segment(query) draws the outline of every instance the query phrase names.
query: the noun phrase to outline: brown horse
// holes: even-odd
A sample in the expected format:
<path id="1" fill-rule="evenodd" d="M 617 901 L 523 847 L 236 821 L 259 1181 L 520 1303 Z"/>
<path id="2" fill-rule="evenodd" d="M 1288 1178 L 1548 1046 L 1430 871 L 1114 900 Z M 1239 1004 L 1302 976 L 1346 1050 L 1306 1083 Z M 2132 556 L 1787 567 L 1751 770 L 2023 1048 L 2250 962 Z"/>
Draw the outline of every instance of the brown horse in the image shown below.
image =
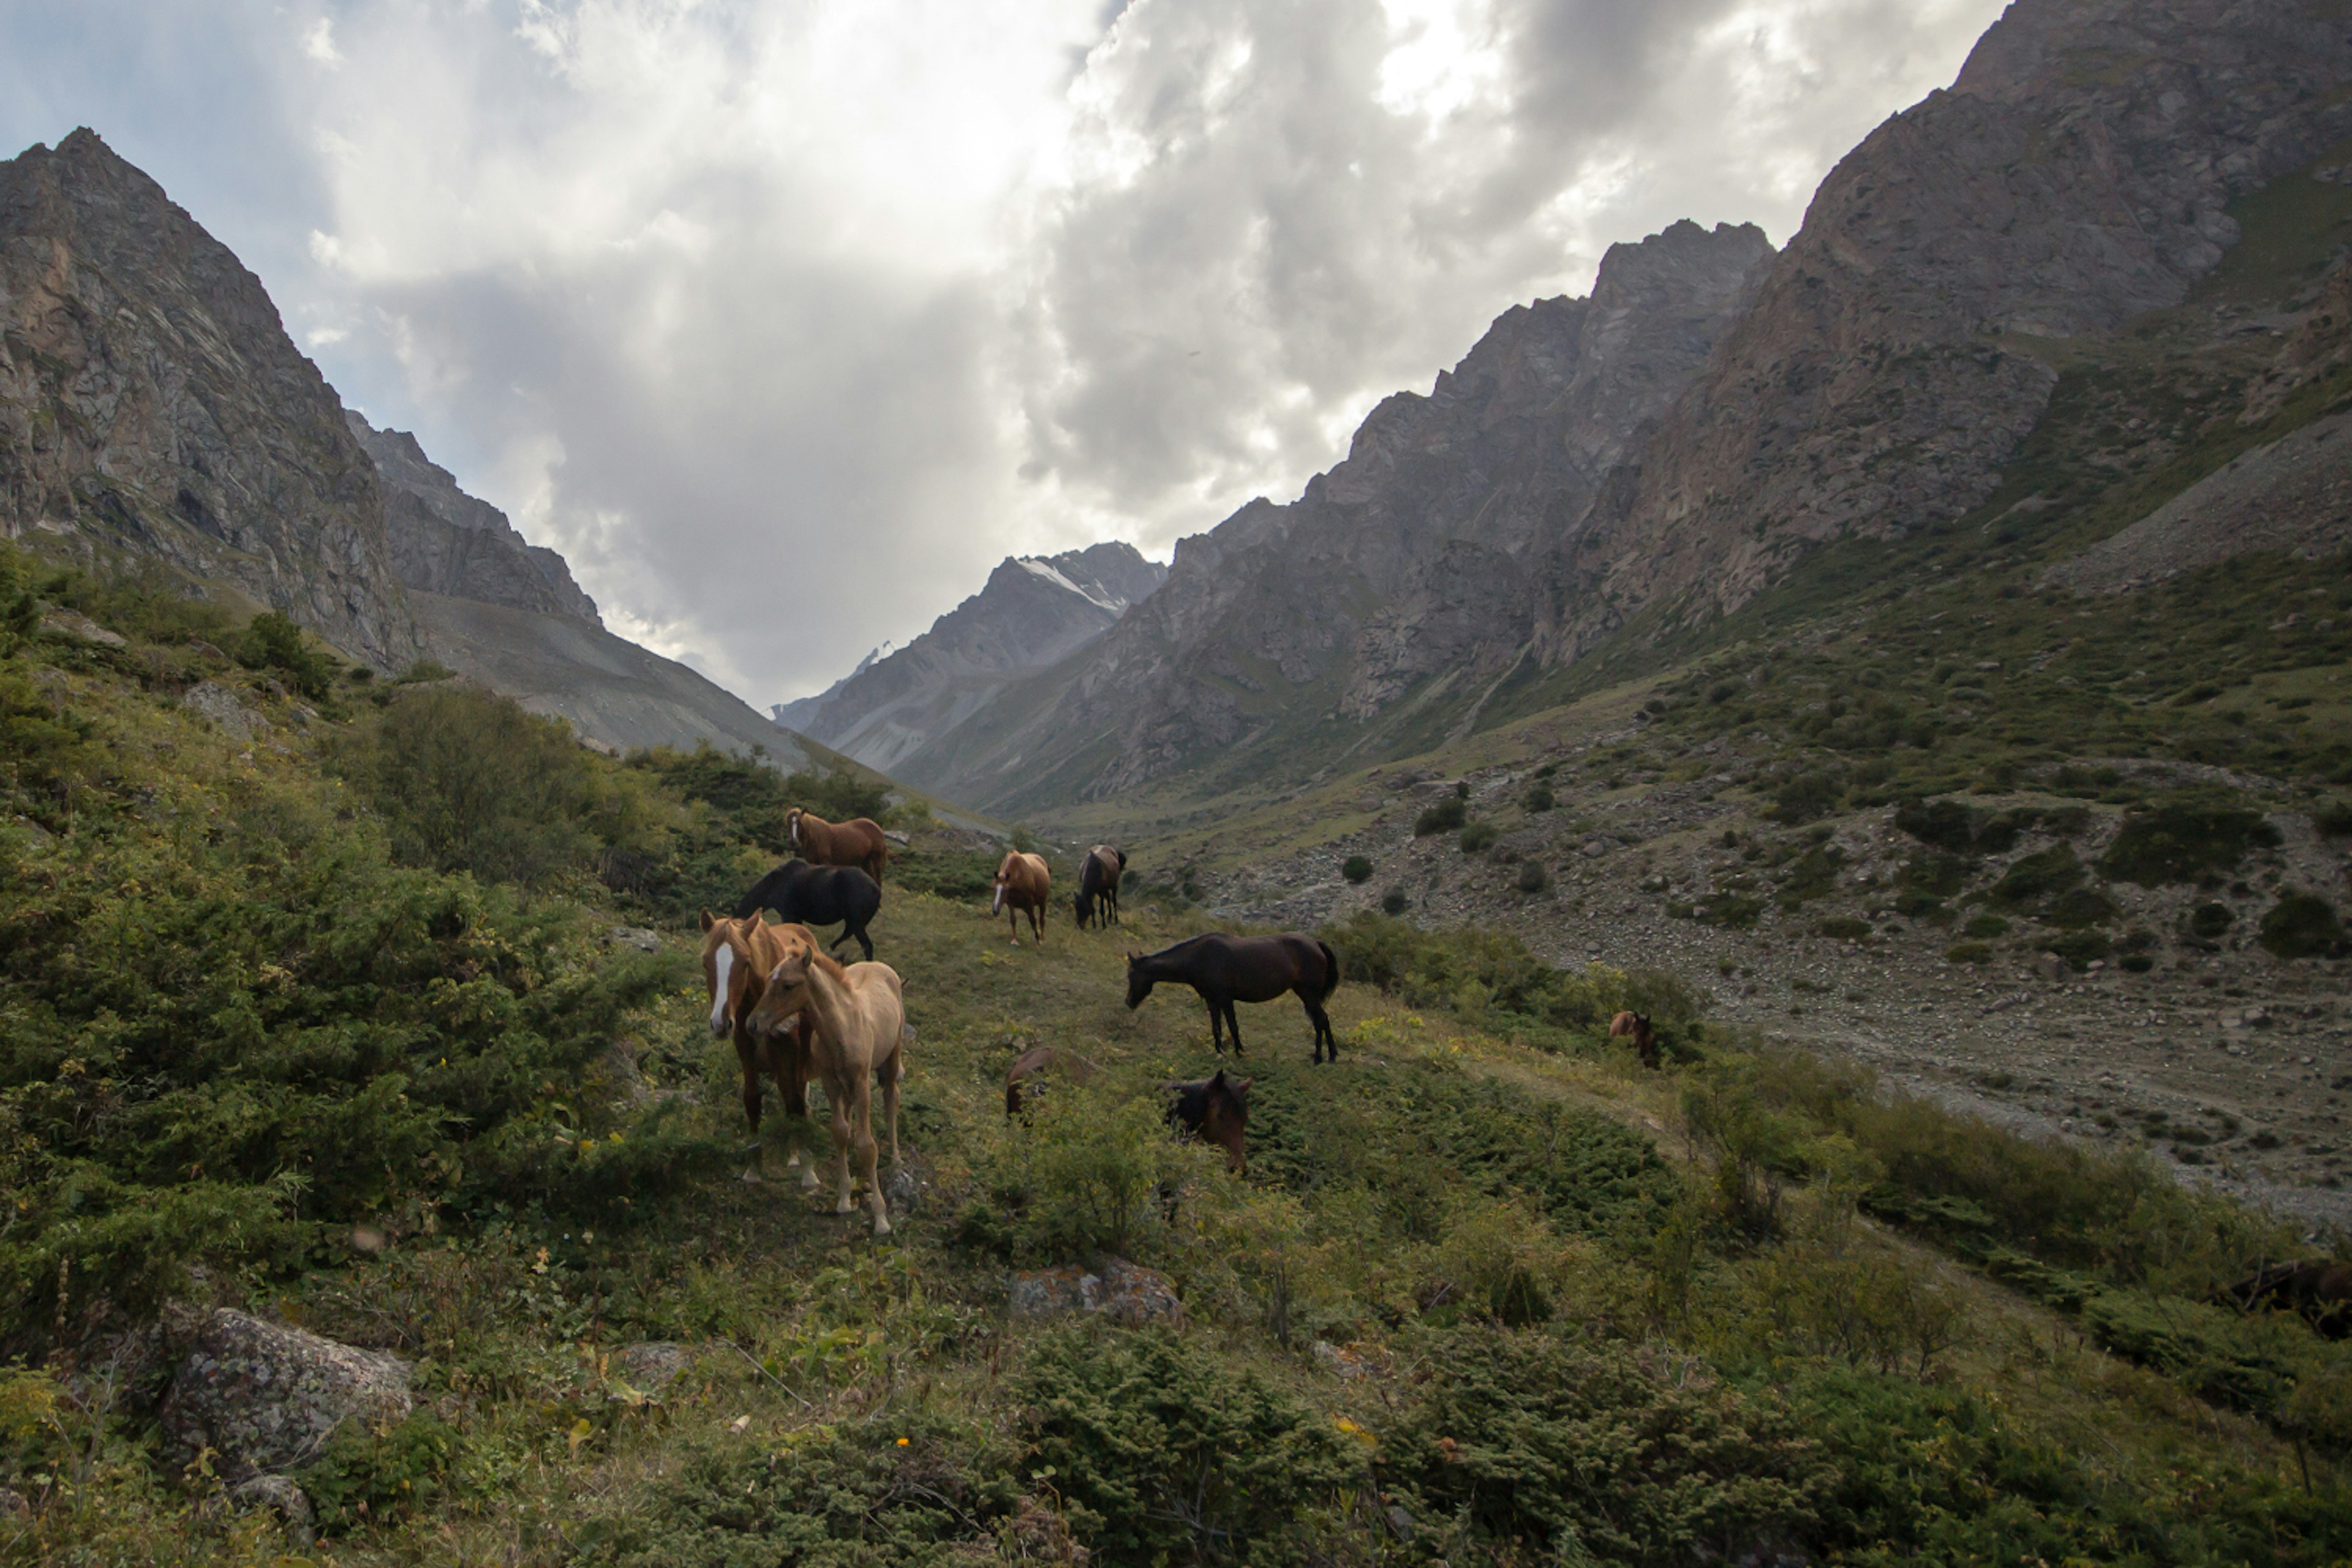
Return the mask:
<path id="1" fill-rule="evenodd" d="M 1628 1010 L 1622 1011 L 1612 1018 L 1608 1032 L 1610 1039 L 1625 1038 L 1632 1042 L 1643 1065 L 1654 1068 L 1660 1066 L 1652 1020 L 1649 1016 Z"/>
<path id="2" fill-rule="evenodd" d="M 755 1141 L 761 1123 L 761 1070 L 773 1077 L 787 1115 L 806 1118 L 809 1030 L 805 1017 L 794 1016 L 772 1036 L 754 1036 L 747 1022 L 765 993 L 765 976 L 795 941 L 814 944 L 814 938 L 803 925 L 768 925 L 757 917 L 731 920 L 704 910 L 700 921 L 704 936 L 701 958 L 710 1007 L 709 1019 L 713 1038 L 733 1037 L 742 1074 L 742 1103 Z M 804 1165 L 795 1147 L 786 1167 L 801 1166 L 804 1184 L 815 1184 L 814 1163 Z"/>
<path id="3" fill-rule="evenodd" d="M 1124 852 L 1107 845 L 1097 845 L 1090 849 L 1081 867 L 1078 889 L 1075 897 L 1076 923 L 1081 931 L 1093 920 L 1106 925 L 1119 922 L 1118 898 L 1119 885 L 1128 861 Z"/>
<path id="4" fill-rule="evenodd" d="M 2352 1264 L 2336 1260 L 2273 1265 L 2216 1295 L 2244 1312 L 2261 1305 L 2295 1312 L 2307 1319 L 2321 1334 L 2334 1341 L 2352 1336 Z"/>
<path id="5" fill-rule="evenodd" d="M 1027 911 L 1038 944 L 1043 945 L 1042 924 L 1050 893 L 1050 874 L 1045 861 L 1037 855 L 1013 850 L 1006 853 L 995 874 L 992 915 L 1005 912 L 1011 924 L 1013 946 L 1018 946 L 1018 920 L 1020 911 Z"/>
<path id="6" fill-rule="evenodd" d="M 1246 1169 L 1245 1139 L 1248 1092 L 1255 1079 L 1248 1078 L 1230 1078 L 1222 1068 L 1209 1079 L 1169 1083 L 1164 1088 L 1172 1097 L 1167 1114 L 1170 1124 L 1183 1132 L 1226 1150 L 1230 1170 L 1237 1174 Z"/>
<path id="7" fill-rule="evenodd" d="M 898 1164 L 898 1112 L 907 1036 L 900 976 L 890 966 L 872 962 L 845 967 L 817 949 L 813 938 L 788 943 L 785 956 L 768 973 L 765 993 L 748 1021 L 754 1034 L 782 1029 L 793 1015 L 806 1012 L 814 1023 L 809 1057 L 829 1100 L 838 1194 L 837 1213 L 854 1212 L 851 1154 L 856 1154 L 856 1173 L 866 1184 L 875 1236 L 889 1234 L 887 1204 L 879 1187 L 871 1110 L 872 1089 L 879 1085 L 889 1126 L 891 1163 Z"/>
<path id="8" fill-rule="evenodd" d="M 1099 1068 L 1088 1058 L 1045 1046 L 1035 1046 L 1019 1055 L 1006 1071 L 1006 1117 L 1017 1117 L 1024 1109 L 1024 1083 L 1050 1068 L 1058 1068 L 1073 1083 L 1085 1084 L 1098 1075 Z M 1043 1092 L 1043 1084 L 1032 1088 L 1028 1093 L 1033 1100 Z"/>
<path id="9" fill-rule="evenodd" d="M 793 851 L 816 866 L 859 867 L 879 886 L 888 857 L 889 844 L 882 827 L 869 818 L 860 817 L 843 824 L 832 824 L 795 805 L 787 812 L 788 836 Z"/>
<path id="10" fill-rule="evenodd" d="M 1325 1005 L 1340 979 L 1338 957 L 1327 943 L 1297 933 L 1239 939 L 1223 933 L 1206 933 L 1149 955 L 1129 955 L 1127 1007 L 1138 1008 L 1159 982 L 1189 984 L 1203 1000 L 1211 1015 L 1213 1047 L 1223 1054 L 1223 1031 L 1230 1029 L 1237 1056 L 1243 1050 L 1234 1002 L 1266 1003 L 1292 991 L 1300 997 L 1315 1033 L 1314 1063 L 1337 1060 L 1336 1041 Z"/>

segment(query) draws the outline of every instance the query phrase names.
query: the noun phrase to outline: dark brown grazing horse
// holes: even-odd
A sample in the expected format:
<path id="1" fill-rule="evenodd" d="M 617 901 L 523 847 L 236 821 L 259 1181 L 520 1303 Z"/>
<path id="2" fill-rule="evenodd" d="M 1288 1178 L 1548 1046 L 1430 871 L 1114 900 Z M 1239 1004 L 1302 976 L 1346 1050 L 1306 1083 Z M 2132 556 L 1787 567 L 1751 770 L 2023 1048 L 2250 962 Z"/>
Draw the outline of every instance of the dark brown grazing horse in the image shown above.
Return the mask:
<path id="1" fill-rule="evenodd" d="M 1171 1082 L 1164 1087 L 1172 1098 L 1166 1117 L 1171 1127 L 1227 1151 L 1229 1170 L 1238 1174 L 1246 1168 L 1245 1132 L 1247 1119 L 1247 1098 L 1254 1078 L 1229 1078 L 1223 1068 L 1207 1079 Z"/>
<path id="2" fill-rule="evenodd" d="M 1118 889 L 1127 861 L 1124 852 L 1105 845 L 1094 846 L 1080 868 L 1079 886 L 1075 900 L 1077 928 L 1084 930 L 1090 921 L 1099 921 L 1102 924 L 1119 923 Z"/>
<path id="3" fill-rule="evenodd" d="M 1088 1058 L 1045 1046 L 1034 1046 L 1018 1056 L 1006 1072 L 1006 1116 L 1017 1117 L 1024 1108 L 1024 1083 L 1049 1068 L 1057 1068 L 1072 1081 L 1082 1085 L 1098 1075 L 1100 1068 Z M 1043 1094 L 1045 1085 L 1038 1083 L 1027 1091 L 1032 1101 Z"/>
<path id="4" fill-rule="evenodd" d="M 992 914 L 1005 913 L 1012 924 L 1013 945 L 1018 946 L 1017 930 L 1020 911 L 1027 911 L 1037 943 L 1043 945 L 1042 924 L 1050 895 L 1050 874 L 1046 862 L 1039 856 L 1015 850 L 1007 852 L 995 874 Z"/>
<path id="5" fill-rule="evenodd" d="M 787 811 L 788 836 L 793 851 L 814 865 L 857 867 L 880 885 L 890 847 L 883 829 L 871 819 L 861 817 L 835 825 L 795 806 Z"/>
<path id="6" fill-rule="evenodd" d="M 1612 1018 L 1608 1031 L 1610 1039 L 1626 1038 L 1631 1040 L 1643 1065 L 1654 1068 L 1660 1065 L 1652 1020 L 1649 1016 L 1628 1010 L 1620 1012 Z"/>
<path id="7" fill-rule="evenodd" d="M 1233 1004 L 1269 1002 L 1290 991 L 1299 995 L 1315 1032 L 1314 1062 L 1337 1061 L 1336 1040 L 1324 1005 L 1341 978 L 1338 959 L 1328 944 L 1299 933 L 1243 938 L 1208 932 L 1150 955 L 1129 955 L 1127 1007 L 1138 1008 L 1159 982 L 1191 984 L 1209 1007 L 1214 1048 L 1223 1053 L 1223 1031 L 1230 1028 L 1236 1055 L 1244 1048 Z"/>
<path id="8" fill-rule="evenodd" d="M 748 1021 L 764 995 L 767 976 L 794 942 L 815 943 L 807 928 L 795 924 L 769 925 L 757 917 L 731 920 L 704 910 L 700 921 L 704 937 L 701 957 L 710 1005 L 709 1023 L 713 1038 L 733 1037 L 742 1077 L 741 1102 L 755 1140 L 761 1124 L 761 1071 L 772 1076 L 788 1116 L 807 1117 L 806 1087 L 810 1073 L 810 1019 L 798 1014 L 772 1035 L 754 1035 Z M 798 1149 L 793 1150 L 787 1166 L 801 1165 L 804 1184 L 815 1184 L 814 1161 L 803 1164 Z"/>
<path id="9" fill-rule="evenodd" d="M 2333 1341 L 2352 1337 L 2352 1264 L 2335 1260 L 2273 1265 L 2216 1295 L 2244 1312 L 2261 1305 L 2297 1312 L 2310 1321 L 2317 1331 Z"/>

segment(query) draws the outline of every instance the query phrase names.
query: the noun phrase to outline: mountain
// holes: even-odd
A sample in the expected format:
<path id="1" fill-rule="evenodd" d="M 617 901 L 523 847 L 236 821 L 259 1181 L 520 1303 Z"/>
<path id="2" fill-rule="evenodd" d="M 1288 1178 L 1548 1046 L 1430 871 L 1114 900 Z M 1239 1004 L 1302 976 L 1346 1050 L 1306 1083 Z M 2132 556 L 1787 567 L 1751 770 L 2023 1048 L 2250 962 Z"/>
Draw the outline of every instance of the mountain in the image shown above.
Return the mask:
<path id="1" fill-rule="evenodd" d="M 1982 502 L 2049 403 L 2070 342 L 2109 336 L 2142 313 L 2176 305 L 2241 237 L 2230 201 L 2303 164 L 2352 132 L 2352 36 L 2330 6 L 2210 0 L 2018 0 L 1981 38 L 1953 85 L 1876 130 L 1831 173 L 1748 310 L 1643 454 L 1639 469 L 1586 534 L 1557 542 L 1537 647 L 1546 662 L 1563 662 L 1609 632 L 1628 606 L 1664 601 L 1697 616 L 1737 607 L 1819 543 L 1850 534 L 1901 535 Z"/>
<path id="2" fill-rule="evenodd" d="M 1413 685 L 1444 670 L 1467 683 L 1509 666 L 1535 609 L 1529 562 L 1553 540 L 1579 524 L 1615 470 L 1701 367 L 1774 254 L 1757 227 L 1684 224 L 1606 254 L 1589 298 L 1547 300 L 1507 310 L 1427 396 L 1400 392 L 1379 404 L 1356 433 L 1348 457 L 1286 506 L 1256 500 L 1211 531 L 1179 542 L 1167 584 L 1079 658 L 980 709 L 955 730 L 898 760 L 898 768 L 950 797 L 1007 804 L 1112 795 L 1214 754 L 1245 752 L 1301 715 L 1371 720 Z"/>
<path id="3" fill-rule="evenodd" d="M 292 345 L 261 282 L 149 179 L 86 130 L 0 164 L 0 525 L 10 538 L 38 531 L 85 555 L 147 555 L 253 605 L 285 610 L 338 646 L 382 668 L 404 666 L 421 655 L 424 644 L 386 547 L 383 491 L 374 465 L 345 424 L 340 400 L 315 366 Z"/>
<path id="4" fill-rule="evenodd" d="M 346 423 L 376 466 L 386 492 L 385 529 L 393 563 L 403 583 L 411 589 L 581 619 L 602 627 L 594 603 L 572 580 L 566 562 L 555 550 L 529 544 L 499 510 L 460 489 L 453 475 L 431 461 L 411 433 L 375 429 L 360 413 L 346 410 Z"/>
<path id="5" fill-rule="evenodd" d="M 775 709 L 776 720 L 867 765 L 887 771 L 983 707 L 1011 682 L 1065 660 L 1097 639 L 1130 608 L 1158 591 L 1169 572 L 1121 542 L 1045 557 L 1009 557 L 993 571 L 984 586 L 900 650 L 871 654 L 854 672 L 821 695 Z"/>
<path id="6" fill-rule="evenodd" d="M 430 657 L 542 712 L 560 714 L 605 747 L 711 742 L 733 751 L 761 744 L 784 767 L 835 761 L 695 672 L 609 633 L 557 552 L 527 543 L 498 510 L 466 493 L 406 433 L 378 430 L 352 410 L 289 338 L 262 283 L 149 178 L 86 129 L 0 163 L 0 531 L 100 562 L 141 558 L 162 563 L 194 591 L 285 613 L 352 657 L 388 671 Z"/>
<path id="7" fill-rule="evenodd" d="M 2246 200 L 2326 156 L 2314 181 L 2336 181 L 2352 122 L 2352 36 L 2326 5 L 2180 0 L 2018 0 L 1978 43 L 1955 84 L 1881 125 L 1824 179 L 1799 233 L 1775 256 L 1754 230 L 1675 228 L 1609 253 L 1589 300 L 1545 300 L 1508 312 L 1427 398 L 1401 395 L 1374 409 L 1342 462 L 1286 507 L 1258 501 L 1177 550 L 1168 586 L 1080 656 L 1014 685 L 898 765 L 944 795 L 1013 809 L 1056 809 L 1163 784 L 1195 795 L 1298 784 L 1343 763 L 1403 756 L 1559 697 L 1582 660 L 1687 644 L 1840 540 L 1901 541 L 1973 512 L 2010 484 L 2086 353 L 2206 375 L 2193 397 L 2246 397 L 2250 418 L 2345 361 L 2340 333 L 2310 337 L 2251 391 L 2235 387 L 2248 334 L 2335 320 L 2309 298 L 2259 319 L 2174 321 L 2241 241 Z M 2226 502 L 2194 509 L 2252 541 L 2327 535 L 2241 527 L 2266 492 L 2242 482 Z M 2116 463 L 2162 466 L 2195 445 L 2177 411 L 2147 410 L 2176 435 L 2163 449 L 2113 441 Z M 2309 439 L 2264 471 L 2294 474 L 2294 506 L 2328 505 Z M 2148 550 L 2183 562 L 2178 519 Z M 2021 518 L 2060 500 L 2021 491 Z"/>

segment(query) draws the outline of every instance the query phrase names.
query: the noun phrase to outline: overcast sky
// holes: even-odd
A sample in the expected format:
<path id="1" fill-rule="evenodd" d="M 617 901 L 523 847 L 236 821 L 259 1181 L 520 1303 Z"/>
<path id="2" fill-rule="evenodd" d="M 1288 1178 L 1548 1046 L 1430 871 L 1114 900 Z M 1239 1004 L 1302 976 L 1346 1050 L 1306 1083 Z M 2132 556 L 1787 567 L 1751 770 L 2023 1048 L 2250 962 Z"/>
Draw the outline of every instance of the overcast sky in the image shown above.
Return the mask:
<path id="1" fill-rule="evenodd" d="M 294 334 L 352 406 L 404 429 L 535 541 L 561 548 L 614 628 L 691 663 L 760 706 L 823 687 L 882 639 L 906 640 L 973 589 L 1000 557 L 1124 537 L 1154 556 L 1258 494 L 1291 500 L 1381 395 L 1429 385 L 1512 302 L 1588 288 L 1601 251 L 1680 219 L 1756 222 L 1784 242 L 1822 174 L 1875 122 L 1950 80 L 1998 0 L 0 0 L 0 156 L 87 123 L 152 175 L 266 280 Z"/>

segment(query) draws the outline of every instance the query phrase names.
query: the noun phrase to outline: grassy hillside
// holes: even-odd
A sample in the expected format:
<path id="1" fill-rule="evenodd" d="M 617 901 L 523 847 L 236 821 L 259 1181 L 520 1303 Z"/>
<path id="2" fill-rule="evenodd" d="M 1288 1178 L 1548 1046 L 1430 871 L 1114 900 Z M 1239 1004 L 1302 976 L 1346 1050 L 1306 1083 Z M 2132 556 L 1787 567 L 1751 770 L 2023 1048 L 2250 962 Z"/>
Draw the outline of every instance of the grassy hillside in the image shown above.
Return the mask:
<path id="1" fill-rule="evenodd" d="M 879 1243 L 800 1191 L 782 1161 L 809 1130 L 772 1118 L 763 1148 L 746 1143 L 729 1046 L 709 1040 L 689 936 L 694 913 L 769 862 L 775 775 L 709 753 L 604 760 L 509 707 L 441 682 L 355 683 L 299 641 L 162 596 L 68 580 L 37 584 L 127 639 L 49 635 L 16 579 L 0 584 L 5 921 L 0 921 L 0 1331 L 12 1359 L 0 1392 L 0 1553 L 25 1562 L 945 1563 L 949 1562 L 1667 1563 L 1698 1556 L 2323 1563 L 2352 1551 L 2352 1361 L 2294 1318 L 2238 1318 L 2200 1298 L 2295 1240 L 2256 1215 L 2178 1188 L 2145 1163 L 2013 1139 L 1707 1023 L 1675 974 L 1549 971 L 1510 939 L 1360 919 L 1329 932 L 1355 980 L 1334 1001 L 1342 1061 L 1313 1069 L 1296 1004 L 1248 1009 L 1252 1167 L 1243 1179 L 1164 1133 L 1155 1085 L 1213 1069 L 1201 1009 L 1182 992 L 1124 1008 L 1121 953 L 1201 928 L 1170 900 L 1131 896 L 1128 929 L 1013 948 L 985 912 L 987 854 L 948 833 L 919 833 L 875 930 L 917 1025 L 898 1231 Z M 298 1553 L 269 1517 L 232 1509 L 206 1465 L 167 1458 L 153 1420 L 164 1365 L 144 1331 L 169 1302 L 236 1303 L 412 1363 L 419 1411 L 397 1428 L 347 1427 L 301 1472 L 323 1539 Z M 1153 1328 L 1008 1320 L 1008 1273 L 1114 1254 L 1167 1272 L 1186 1320 Z M 1000 1074 L 1033 1041 L 1084 1053 L 1106 1070 L 1008 1124 Z M 1627 1003 L 1662 1016 L 1672 1065 L 1644 1074 L 1596 1034 Z M 683 1372 L 651 1375 L 646 1342 L 680 1346 Z"/>

